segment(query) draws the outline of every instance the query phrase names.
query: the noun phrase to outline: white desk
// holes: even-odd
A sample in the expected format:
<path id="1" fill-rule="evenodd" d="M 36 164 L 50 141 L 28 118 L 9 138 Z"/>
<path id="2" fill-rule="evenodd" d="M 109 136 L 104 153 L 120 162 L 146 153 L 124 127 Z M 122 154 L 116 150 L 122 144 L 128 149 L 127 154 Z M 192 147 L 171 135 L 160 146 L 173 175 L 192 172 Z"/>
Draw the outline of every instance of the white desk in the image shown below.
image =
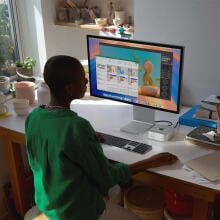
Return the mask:
<path id="1" fill-rule="evenodd" d="M 142 155 L 103 145 L 104 152 L 107 157 L 115 161 L 122 161 L 129 164 L 142 159 L 147 158 L 157 153 L 168 151 L 178 156 L 180 161 L 173 165 L 149 170 L 134 176 L 133 178 L 144 183 L 154 184 L 165 188 L 167 187 L 179 192 L 193 196 L 195 197 L 193 219 L 198 220 L 209 219 L 212 204 L 215 200 L 216 196 L 220 191 L 220 182 L 210 183 L 200 183 L 189 176 L 187 172 L 182 167 L 182 162 L 190 159 L 198 154 L 204 154 L 207 150 L 190 144 L 186 144 L 184 140 L 185 135 L 193 128 L 185 126 L 179 126 L 176 130 L 175 136 L 169 142 L 162 142 L 146 139 L 143 140 L 139 137 L 129 135 L 119 131 L 120 127 L 128 122 L 132 119 L 132 107 L 129 105 L 111 101 L 101 100 L 76 100 L 72 102 L 71 109 L 75 111 L 80 115 L 88 119 L 96 130 L 123 137 L 127 137 L 136 140 L 148 143 L 152 145 L 152 149 L 149 153 Z M 0 135 L 3 139 L 6 150 L 8 161 L 10 179 L 12 184 L 13 196 L 17 210 L 22 216 L 29 207 L 28 194 L 28 190 L 32 190 L 33 186 L 33 181 L 32 177 L 27 177 L 22 171 L 24 168 L 21 162 L 22 158 L 19 147 L 25 145 L 24 127 L 25 117 L 16 116 L 12 107 L 11 101 L 9 101 L 8 106 L 12 116 L 0 120 Z M 178 120 L 178 115 L 162 112 L 156 112 L 156 120 L 170 120 L 175 124 Z"/>

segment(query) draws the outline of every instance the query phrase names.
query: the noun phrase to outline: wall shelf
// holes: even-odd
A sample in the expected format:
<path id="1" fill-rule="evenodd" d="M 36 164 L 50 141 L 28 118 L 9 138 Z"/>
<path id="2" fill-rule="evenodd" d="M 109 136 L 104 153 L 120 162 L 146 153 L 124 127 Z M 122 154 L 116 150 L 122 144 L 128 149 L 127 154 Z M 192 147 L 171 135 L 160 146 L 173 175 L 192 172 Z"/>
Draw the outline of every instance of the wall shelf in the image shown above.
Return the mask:
<path id="1" fill-rule="evenodd" d="M 62 26 L 75 27 L 79 28 L 86 29 L 101 30 L 103 28 L 101 27 L 106 27 L 107 29 L 114 28 L 117 30 L 120 28 L 117 27 L 112 25 L 106 26 L 101 26 L 94 24 L 86 24 L 76 25 L 75 23 L 69 22 L 65 22 L 55 21 L 55 24 L 58 25 Z M 134 28 L 132 27 L 128 28 L 125 28 L 126 31 L 134 33 L 132 32 L 134 32 Z"/>

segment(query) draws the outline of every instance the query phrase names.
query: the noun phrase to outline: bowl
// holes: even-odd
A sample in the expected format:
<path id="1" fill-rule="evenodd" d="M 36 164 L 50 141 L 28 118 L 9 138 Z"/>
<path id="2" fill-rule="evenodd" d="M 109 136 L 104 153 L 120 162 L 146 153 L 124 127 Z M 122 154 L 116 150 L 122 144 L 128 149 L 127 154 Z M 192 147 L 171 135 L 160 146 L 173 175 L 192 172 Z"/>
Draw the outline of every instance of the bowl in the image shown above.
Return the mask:
<path id="1" fill-rule="evenodd" d="M 107 24 L 107 18 L 95 18 L 95 21 L 96 25 L 101 26 L 103 26 Z"/>
<path id="2" fill-rule="evenodd" d="M 21 99 L 17 98 L 13 100 L 13 104 L 14 108 L 27 108 L 28 107 L 29 109 L 29 100 L 27 99 Z"/>
<path id="3" fill-rule="evenodd" d="M 29 112 L 29 100 L 27 99 L 21 99 L 17 98 L 13 100 L 13 104 L 14 110 L 17 115 L 27 115 Z"/>
<path id="4" fill-rule="evenodd" d="M 22 115 L 20 116 L 24 115 L 27 115 L 29 112 L 29 107 L 19 108 L 14 107 L 14 111 L 15 111 L 17 115 Z"/>

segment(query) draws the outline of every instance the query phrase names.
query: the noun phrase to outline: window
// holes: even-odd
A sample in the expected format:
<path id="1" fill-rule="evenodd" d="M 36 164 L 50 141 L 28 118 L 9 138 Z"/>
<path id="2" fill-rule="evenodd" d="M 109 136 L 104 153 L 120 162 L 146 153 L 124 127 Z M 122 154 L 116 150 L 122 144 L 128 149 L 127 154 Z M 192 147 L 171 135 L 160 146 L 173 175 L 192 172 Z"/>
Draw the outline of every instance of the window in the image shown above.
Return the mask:
<path id="1" fill-rule="evenodd" d="M 18 37 L 16 33 L 16 16 L 14 4 L 13 0 L 0 0 L 0 75 L 8 76 L 10 77 L 14 75 L 16 75 L 15 66 L 15 61 L 19 59 L 18 40 L 17 42 Z"/>

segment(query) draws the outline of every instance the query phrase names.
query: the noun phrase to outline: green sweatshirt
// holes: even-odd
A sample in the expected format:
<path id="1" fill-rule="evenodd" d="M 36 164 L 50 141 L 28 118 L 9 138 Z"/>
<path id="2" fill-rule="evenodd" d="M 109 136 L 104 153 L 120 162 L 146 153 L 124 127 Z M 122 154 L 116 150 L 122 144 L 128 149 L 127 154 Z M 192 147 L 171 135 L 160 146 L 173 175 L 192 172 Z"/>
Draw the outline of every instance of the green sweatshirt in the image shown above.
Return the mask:
<path id="1" fill-rule="evenodd" d="M 67 109 L 45 110 L 43 106 L 39 106 L 32 111 L 27 118 L 25 123 L 26 141 L 29 163 L 34 175 L 35 201 L 38 208 L 48 216 L 52 220 L 97 220 L 104 210 L 105 206 L 103 199 L 109 188 L 118 183 L 123 184 L 129 182 L 131 177 L 130 171 L 127 165 L 122 163 L 110 164 L 107 158 L 104 156 L 103 151 L 95 132 L 90 123 L 85 119 L 78 116 L 77 113 Z"/>

